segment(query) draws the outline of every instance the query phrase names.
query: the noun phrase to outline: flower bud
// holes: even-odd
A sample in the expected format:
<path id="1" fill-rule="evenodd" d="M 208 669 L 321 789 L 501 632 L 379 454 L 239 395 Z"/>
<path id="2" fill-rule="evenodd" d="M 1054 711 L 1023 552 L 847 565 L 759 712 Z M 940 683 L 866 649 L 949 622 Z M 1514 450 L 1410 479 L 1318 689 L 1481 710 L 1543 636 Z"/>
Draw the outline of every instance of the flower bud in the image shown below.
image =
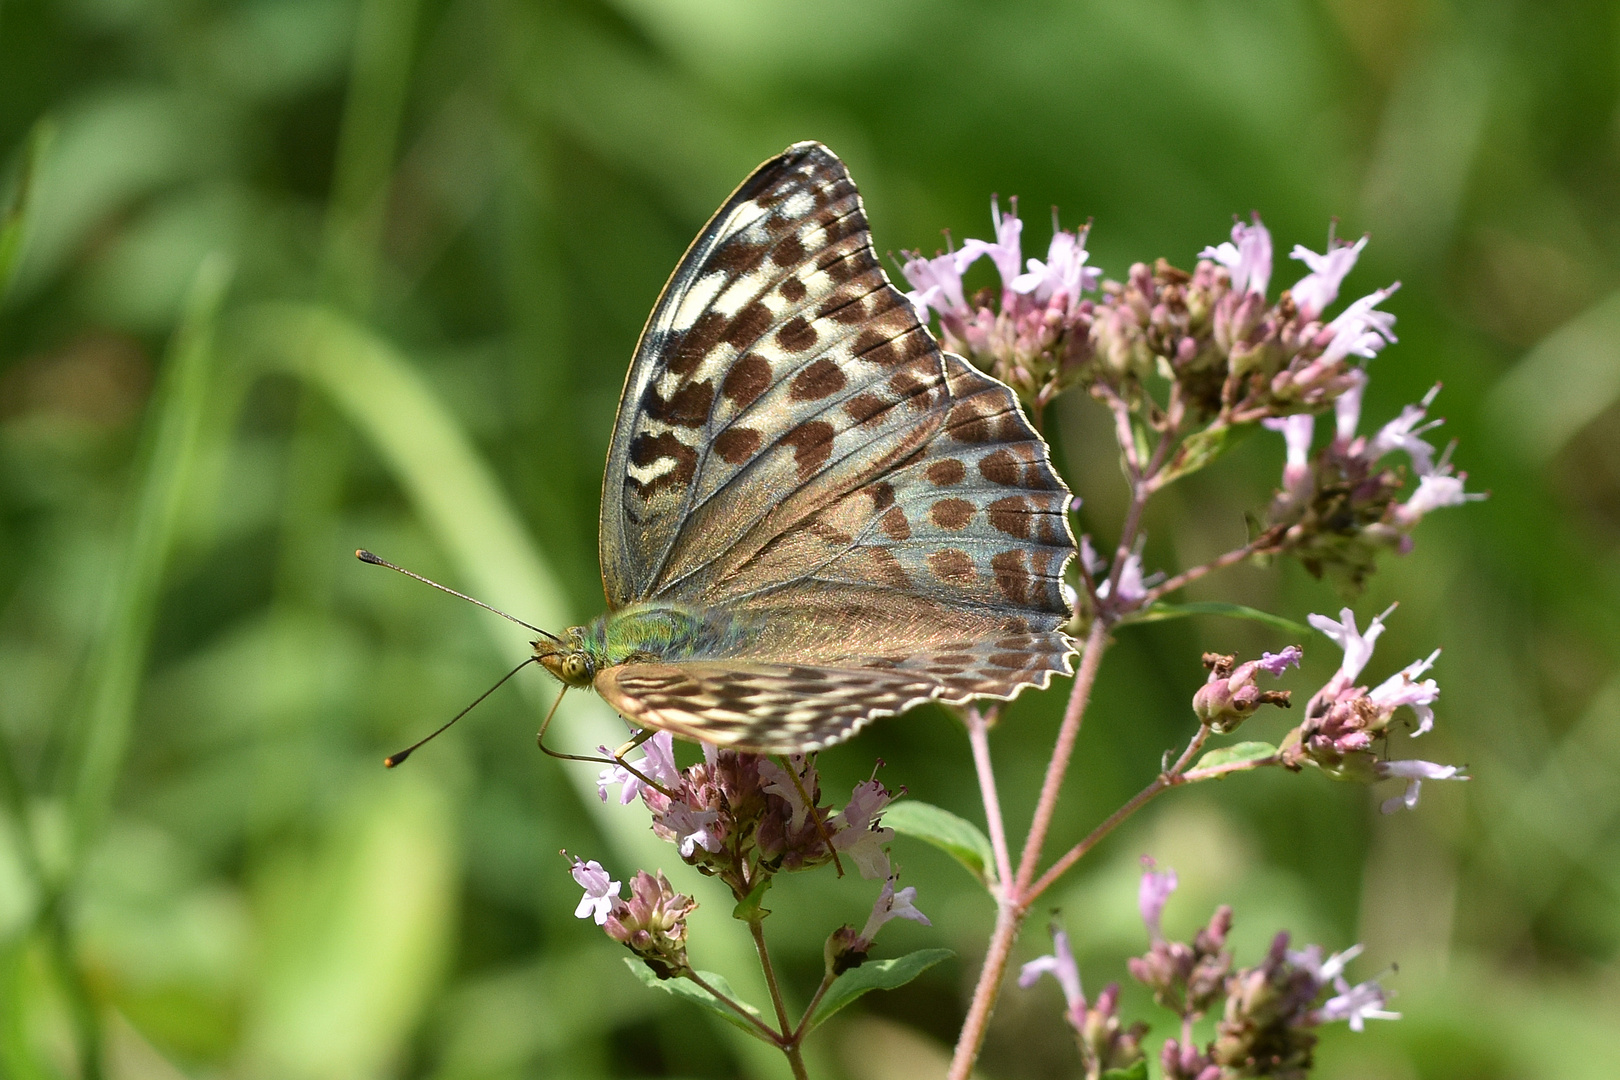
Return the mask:
<path id="1" fill-rule="evenodd" d="M 840 927 L 829 936 L 824 946 L 824 961 L 826 972 L 835 977 L 864 963 L 872 943 L 859 935 L 852 925 L 847 924 Z"/>
<path id="2" fill-rule="evenodd" d="M 604 929 L 609 936 L 627 946 L 662 980 L 674 977 L 689 969 L 686 950 L 687 917 L 697 905 L 691 898 L 675 892 L 660 871 L 655 877 L 639 870 L 632 883 L 630 898 L 615 907 L 604 923 Z"/>
<path id="3" fill-rule="evenodd" d="M 1278 654 L 1265 653 L 1261 659 L 1234 666 L 1236 657 L 1212 653 L 1204 654 L 1204 663 L 1210 672 L 1208 682 L 1195 693 L 1192 706 L 1201 723 L 1220 733 L 1228 733 L 1263 705 L 1272 704 L 1285 708 L 1290 706 L 1290 692 L 1261 690 L 1255 683 L 1256 675 L 1263 670 L 1279 677 L 1288 664 L 1298 664 L 1302 654 L 1300 647 L 1290 645 Z"/>
<path id="4" fill-rule="evenodd" d="M 1077 1030 L 1077 1036 L 1084 1047 L 1088 1057 L 1097 1064 L 1102 1073 L 1118 1069 L 1128 1069 L 1144 1058 L 1141 1043 L 1148 1029 L 1147 1023 L 1139 1022 L 1123 1029 L 1118 1013 L 1119 985 L 1111 982 L 1098 996 L 1096 1003 L 1086 1010 L 1083 1020 Z"/>

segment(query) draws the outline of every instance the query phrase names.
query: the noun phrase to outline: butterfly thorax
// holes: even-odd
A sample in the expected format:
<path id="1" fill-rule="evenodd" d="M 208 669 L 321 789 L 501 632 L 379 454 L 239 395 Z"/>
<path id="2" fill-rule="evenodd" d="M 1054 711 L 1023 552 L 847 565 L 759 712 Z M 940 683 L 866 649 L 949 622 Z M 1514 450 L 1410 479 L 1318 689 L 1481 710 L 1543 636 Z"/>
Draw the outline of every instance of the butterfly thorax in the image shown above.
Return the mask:
<path id="1" fill-rule="evenodd" d="M 587 625 L 568 628 L 558 642 L 543 640 L 535 643 L 536 658 L 555 676 L 570 686 L 589 686 L 598 672 L 613 666 L 640 663 L 672 662 L 729 656 L 746 649 L 760 636 L 760 627 L 742 614 L 711 608 L 648 602 L 628 605 L 601 615 Z"/>

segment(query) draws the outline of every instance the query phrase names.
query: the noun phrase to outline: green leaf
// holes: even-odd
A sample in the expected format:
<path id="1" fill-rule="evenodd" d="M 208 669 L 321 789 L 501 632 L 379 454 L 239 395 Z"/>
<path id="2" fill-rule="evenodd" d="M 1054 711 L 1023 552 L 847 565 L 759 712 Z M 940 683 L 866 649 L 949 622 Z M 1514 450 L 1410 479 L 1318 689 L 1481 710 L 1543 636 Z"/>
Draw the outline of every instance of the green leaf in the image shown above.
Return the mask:
<path id="1" fill-rule="evenodd" d="M 641 960 L 626 956 L 625 962 L 640 981 L 650 987 L 692 1002 L 719 1016 L 731 1024 L 763 1041 L 769 1041 L 758 1028 L 739 1015 L 737 1011 L 691 980 L 680 977 L 661 979 Z M 737 996 L 723 976 L 711 972 L 697 971 L 698 976 L 756 1019 L 763 1019 L 760 1011 Z"/>
<path id="2" fill-rule="evenodd" d="M 1215 429 L 1196 432 L 1185 439 L 1175 453 L 1170 463 L 1156 478 L 1157 487 L 1162 488 L 1177 479 L 1206 467 L 1252 432 L 1257 425 L 1248 424 L 1237 427 L 1224 426 Z"/>
<path id="3" fill-rule="evenodd" d="M 880 961 L 870 961 L 839 976 L 818 1005 L 809 1027 L 813 1030 L 850 1003 L 871 990 L 896 988 L 906 984 L 931 967 L 955 955 L 950 949 L 923 949 L 899 958 Z"/>
<path id="4" fill-rule="evenodd" d="M 36 124 L 28 139 L 10 203 L 0 214 L 0 298 L 4 298 L 18 262 L 26 235 L 29 215 L 34 203 L 34 184 L 51 137 L 52 127 L 47 120 Z"/>
<path id="5" fill-rule="evenodd" d="M 763 897 L 773 884 L 774 878 L 765 875 L 746 897 L 734 906 L 733 917 L 744 922 L 752 922 L 771 914 L 770 910 L 762 906 Z"/>
<path id="6" fill-rule="evenodd" d="M 1130 618 L 1130 622 L 1149 622 L 1162 621 L 1196 615 L 1217 615 L 1259 622 L 1301 637 L 1308 637 L 1310 632 L 1307 627 L 1278 615 L 1242 605 L 1216 601 L 1199 601 L 1176 604 L 1157 602 Z"/>
<path id="7" fill-rule="evenodd" d="M 1148 1066 L 1145 1058 L 1127 1068 L 1111 1069 L 1101 1074 L 1101 1080 L 1148 1080 Z"/>
<path id="8" fill-rule="evenodd" d="M 908 798 L 892 805 L 883 814 L 882 825 L 893 829 L 898 833 L 920 839 L 951 855 L 981 881 L 987 883 L 993 875 L 994 858 L 990 841 L 976 825 L 940 807 Z"/>
<path id="9" fill-rule="evenodd" d="M 1277 754 L 1277 748 L 1271 744 L 1259 741 L 1246 741 L 1215 749 L 1208 752 L 1201 757 L 1194 768 L 1200 769 L 1266 759 Z"/>

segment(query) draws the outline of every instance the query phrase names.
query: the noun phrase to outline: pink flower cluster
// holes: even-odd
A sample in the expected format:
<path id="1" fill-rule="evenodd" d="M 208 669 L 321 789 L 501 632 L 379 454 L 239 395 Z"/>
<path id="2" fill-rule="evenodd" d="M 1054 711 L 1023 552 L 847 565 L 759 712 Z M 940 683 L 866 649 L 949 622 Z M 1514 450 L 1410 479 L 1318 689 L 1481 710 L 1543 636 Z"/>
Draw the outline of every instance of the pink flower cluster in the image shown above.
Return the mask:
<path id="1" fill-rule="evenodd" d="M 1440 650 L 1412 663 L 1371 690 L 1356 683 L 1393 608 L 1373 618 L 1364 632 L 1358 631 L 1352 610 L 1344 608 L 1338 621 L 1313 613 L 1308 620 L 1343 649 L 1343 662 L 1330 680 L 1307 703 L 1305 720 L 1283 745 L 1282 764 L 1296 770 L 1310 763 L 1334 778 L 1366 782 L 1397 778 L 1406 782 L 1404 792 L 1382 804 L 1385 814 L 1416 805 L 1423 780 L 1467 780 L 1460 767 L 1419 760 L 1387 760 L 1382 750 L 1398 709 L 1409 709 L 1416 718 L 1412 738 L 1431 731 L 1434 721 L 1433 705 L 1441 692 L 1435 680 L 1421 677 L 1435 664 Z"/>
<path id="2" fill-rule="evenodd" d="M 1178 884 L 1174 870 L 1157 870 L 1153 860 L 1144 856 L 1138 906 L 1153 943 L 1146 955 L 1128 961 L 1132 976 L 1152 990 L 1156 1001 L 1181 1017 L 1181 1038 L 1168 1038 L 1161 1048 L 1160 1065 L 1166 1080 L 1216 1080 L 1240 1076 L 1304 1076 L 1309 1069 L 1317 1039 L 1314 1029 L 1325 1023 L 1343 1021 L 1359 1033 L 1368 1019 L 1399 1019 L 1399 1014 L 1386 1009 L 1388 994 L 1375 980 L 1352 985 L 1343 977 L 1346 965 L 1362 951 L 1360 945 L 1328 957 L 1318 945 L 1290 951 L 1288 933 L 1278 933 L 1261 964 L 1234 972 L 1226 943 L 1232 924 L 1232 909 L 1221 906 L 1191 943 L 1168 940 L 1161 930 L 1162 911 Z M 1019 985 L 1031 988 L 1042 975 L 1051 975 L 1064 991 L 1066 1019 L 1074 1030 L 1088 1077 L 1140 1063 L 1146 1023 L 1124 1028 L 1118 1016 L 1118 985 L 1109 986 L 1094 1005 L 1087 1005 L 1069 936 L 1055 923 L 1052 929 L 1054 952 L 1023 965 Z M 1193 1022 L 1220 1008 L 1214 1039 L 1200 1047 L 1191 1037 Z"/>
<path id="3" fill-rule="evenodd" d="M 929 924 L 915 905 L 916 889 L 898 888 L 887 848 L 895 833 L 880 824 L 881 813 L 896 796 L 874 778 L 857 785 L 841 810 L 820 804 L 820 778 L 809 756 L 793 755 L 779 761 L 762 756 L 703 745 L 704 760 L 683 769 L 675 761 L 673 736 L 661 732 L 646 740 L 641 758 L 601 770 L 597 793 L 606 803 L 617 785 L 622 806 L 640 800 L 650 813 L 653 832 L 675 846 L 682 860 L 726 883 L 739 903 L 758 893 L 774 874 L 848 861 L 863 878 L 884 881 L 871 915 L 860 932 L 844 926 L 828 940 L 828 962 L 840 971 L 860 964 L 880 928 L 896 917 Z M 574 861 L 570 871 L 585 893 L 575 912 L 579 918 L 591 918 L 665 977 L 685 962 L 685 916 L 695 904 L 672 890 L 662 875 L 637 874 L 629 902 L 618 899 L 621 887 L 598 863 Z"/>

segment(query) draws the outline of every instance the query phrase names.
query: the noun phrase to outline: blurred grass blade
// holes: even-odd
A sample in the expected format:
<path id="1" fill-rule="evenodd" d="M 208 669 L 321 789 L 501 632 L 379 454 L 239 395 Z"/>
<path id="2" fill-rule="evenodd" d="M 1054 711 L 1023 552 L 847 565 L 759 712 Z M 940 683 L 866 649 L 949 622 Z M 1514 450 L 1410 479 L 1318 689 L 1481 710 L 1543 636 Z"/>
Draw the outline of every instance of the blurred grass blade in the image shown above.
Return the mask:
<path id="1" fill-rule="evenodd" d="M 253 361 L 301 377 L 324 392 L 373 445 L 457 569 L 457 582 L 473 595 L 538 626 L 565 626 L 576 621 L 555 575 L 533 543 L 490 470 L 457 422 L 407 361 L 390 343 L 333 310 L 315 305 L 269 303 L 250 308 L 231 324 L 231 342 Z M 602 803 L 597 796 L 593 769 L 563 768 L 565 776 L 596 825 L 614 848 L 613 858 L 623 866 L 656 867 L 671 860 L 671 849 L 652 834 L 642 817 Z M 729 918 L 729 905 L 701 905 L 689 923 L 705 942 L 705 958 L 732 973 L 746 996 L 761 998 L 766 993 L 746 930 Z M 568 694 L 558 708 L 557 727 L 580 745 L 616 744 L 624 739 L 625 727 L 599 698 L 589 693 Z M 780 1063 L 775 1051 L 740 1035 L 732 1044 L 750 1075 L 773 1076 Z M 504 660 L 524 641 L 505 620 L 490 615 L 484 622 Z M 553 684 L 537 678 L 515 682 L 536 704 L 548 700 Z M 685 892 L 700 888 L 697 874 L 678 862 L 666 870 Z"/>
<path id="2" fill-rule="evenodd" d="M 1310 630 L 1305 626 L 1281 616 L 1243 605 L 1216 601 L 1197 601 L 1176 604 L 1157 602 L 1135 615 L 1127 618 L 1121 623 L 1142 623 L 1164 621 L 1196 615 L 1215 615 L 1259 622 L 1302 638 L 1309 636 Z"/>
<path id="3" fill-rule="evenodd" d="M 26 237 L 30 213 L 34 204 L 35 181 L 54 129 L 49 121 L 41 120 L 32 130 L 24 150 L 10 204 L 0 216 L 0 301 L 7 295 Z"/>
<path id="4" fill-rule="evenodd" d="M 1502 433 L 1529 461 L 1541 465 L 1558 453 L 1577 433 L 1620 398 L 1620 292 L 1615 292 L 1542 340 L 1496 383 L 1489 398 L 1491 429 Z"/>
<path id="5" fill-rule="evenodd" d="M 135 473 L 138 487 L 120 564 L 109 586 L 103 622 L 90 654 L 87 700 L 72 796 L 74 858 L 80 857 L 105 813 L 126 750 L 162 578 L 181 519 L 182 503 L 195 456 L 214 364 L 214 325 L 232 273 L 225 257 L 212 254 L 200 265 L 180 324 L 170 344 L 160 380 L 149 404 L 144 450 Z"/>
<path id="6" fill-rule="evenodd" d="M 554 573 L 534 546 L 491 472 L 458 424 L 403 356 L 384 340 L 336 312 L 317 306 L 266 303 L 249 310 L 235 327 L 237 340 L 256 360 L 297 375 L 322 391 L 373 445 L 459 571 L 461 584 L 473 595 L 538 626 L 563 626 L 569 622 L 568 604 Z M 502 647 L 519 640 L 506 622 L 490 616 Z M 583 695 L 572 695 L 561 708 L 566 713 Z"/>
<path id="7" fill-rule="evenodd" d="M 450 954 L 456 925 L 457 866 L 455 817 L 444 793 L 425 770 L 406 775 L 366 773 L 346 784 L 350 792 L 313 859 L 285 853 L 260 883 L 256 976 L 246 1011 L 241 1074 L 290 1080 L 340 1080 L 391 1075 L 391 1065 L 405 1058 Z"/>
<path id="8" fill-rule="evenodd" d="M 418 0 L 363 0 L 360 7 L 349 90 L 344 110 L 327 221 L 327 284 L 340 292 L 348 302 L 361 310 L 368 303 L 385 216 L 389 184 L 408 88 Z"/>

